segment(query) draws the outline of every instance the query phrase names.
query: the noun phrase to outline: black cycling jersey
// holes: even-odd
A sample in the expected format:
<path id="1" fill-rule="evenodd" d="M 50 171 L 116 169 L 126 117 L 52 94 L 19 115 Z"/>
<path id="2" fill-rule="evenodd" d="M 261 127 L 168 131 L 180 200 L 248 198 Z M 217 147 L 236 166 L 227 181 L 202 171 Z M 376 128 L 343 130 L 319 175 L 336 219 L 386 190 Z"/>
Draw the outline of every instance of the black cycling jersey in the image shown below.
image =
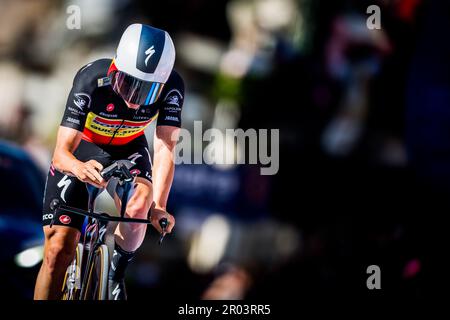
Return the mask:
<path id="1" fill-rule="evenodd" d="M 112 88 L 107 73 L 112 61 L 111 59 L 100 59 L 88 64 L 80 69 L 75 76 L 72 89 L 69 95 L 61 125 L 75 129 L 83 132 L 83 139 L 98 145 L 124 145 L 144 134 L 144 130 L 156 117 L 158 126 L 163 125 L 181 127 L 181 112 L 184 99 L 184 84 L 180 74 L 173 70 L 157 102 L 150 105 L 142 105 L 137 110 L 128 108 L 124 101 Z"/>

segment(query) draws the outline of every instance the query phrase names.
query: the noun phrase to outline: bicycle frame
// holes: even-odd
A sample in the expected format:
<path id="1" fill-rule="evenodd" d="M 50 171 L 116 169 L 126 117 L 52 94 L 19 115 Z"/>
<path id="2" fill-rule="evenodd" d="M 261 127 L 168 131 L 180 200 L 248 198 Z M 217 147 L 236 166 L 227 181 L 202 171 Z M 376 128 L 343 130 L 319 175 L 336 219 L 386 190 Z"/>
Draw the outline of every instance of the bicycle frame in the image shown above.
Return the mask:
<path id="1" fill-rule="evenodd" d="M 80 296 L 84 298 L 86 291 L 88 276 L 87 267 L 91 265 L 93 258 L 93 254 L 97 249 L 103 242 L 103 237 L 105 232 L 100 232 L 104 228 L 106 232 L 106 230 L 108 223 L 107 221 L 101 221 L 93 217 L 88 217 L 88 222 L 85 228 L 84 234 L 83 247 L 83 254 L 82 254 L 80 271 L 81 277 L 81 291 Z M 98 188 L 87 186 L 89 196 L 88 209 L 88 213 L 94 214 L 95 201 L 100 191 Z"/>
<path id="2" fill-rule="evenodd" d="M 95 206 L 95 201 L 101 190 L 88 184 L 86 185 L 89 197 L 88 204 L 88 211 L 79 209 L 62 204 L 55 198 L 50 205 L 56 216 L 60 213 L 67 212 L 82 215 L 88 217 L 88 222 L 85 228 L 83 243 L 83 252 L 81 260 L 80 272 L 81 284 L 81 290 L 80 297 L 84 298 L 86 291 L 87 284 L 89 267 L 93 262 L 94 253 L 99 247 L 105 243 L 105 236 L 108 225 L 108 223 L 112 221 L 130 223 L 138 223 L 151 224 L 151 221 L 147 219 L 127 218 L 124 217 L 129 194 L 134 178 L 129 171 L 124 161 L 119 160 L 101 172 L 106 181 L 113 177 L 119 178 L 119 182 L 123 192 L 121 199 L 120 217 L 112 216 L 106 213 L 98 213 L 94 212 Z M 165 229 L 168 223 L 166 218 L 162 218 L 159 222 L 163 232 L 160 238 L 160 245 L 165 234 Z"/>
<path id="3" fill-rule="evenodd" d="M 92 205 L 91 210 L 87 211 L 68 206 L 63 204 L 59 205 L 55 212 L 56 213 L 68 212 L 83 215 L 88 217 L 88 222 L 85 228 L 83 243 L 83 253 L 81 261 L 80 273 L 81 283 L 81 290 L 80 297 L 85 297 L 86 286 L 88 278 L 88 272 L 86 272 L 93 261 L 94 254 L 98 247 L 105 243 L 105 236 L 107 228 L 109 222 L 116 221 L 116 222 L 137 223 L 151 224 L 150 220 L 143 219 L 119 217 L 111 216 L 105 213 L 95 213 L 93 209 L 95 202 L 95 198 L 91 203 Z"/>

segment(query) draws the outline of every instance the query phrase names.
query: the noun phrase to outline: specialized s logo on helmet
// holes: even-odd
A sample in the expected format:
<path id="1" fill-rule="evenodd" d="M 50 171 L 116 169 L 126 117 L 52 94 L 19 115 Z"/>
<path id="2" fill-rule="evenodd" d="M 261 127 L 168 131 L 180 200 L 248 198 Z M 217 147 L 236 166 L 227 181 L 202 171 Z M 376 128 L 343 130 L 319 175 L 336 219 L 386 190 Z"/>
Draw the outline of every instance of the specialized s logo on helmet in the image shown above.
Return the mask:
<path id="1" fill-rule="evenodd" d="M 171 73 L 175 59 L 175 48 L 172 40 L 170 36 L 166 31 L 146 25 L 140 24 L 131 24 L 124 32 L 118 45 L 114 62 L 116 69 L 140 80 L 148 82 L 166 83 Z"/>
<path id="2" fill-rule="evenodd" d="M 155 53 L 154 47 L 153 45 L 145 51 L 146 56 L 147 56 L 145 60 L 145 65 L 147 66 L 148 61 L 153 54 Z"/>
<path id="3" fill-rule="evenodd" d="M 139 39 L 138 42 L 136 68 L 149 76 L 153 74 L 155 76 L 161 72 L 161 68 L 167 63 L 167 59 L 172 60 L 171 55 L 163 54 L 164 51 L 169 49 L 169 41 L 166 37 L 165 31 L 147 26 L 143 25 L 138 34 L 135 34 L 136 40 Z M 154 81 L 156 82 L 165 83 L 165 81 Z M 142 78 L 140 79 L 144 80 L 146 79 Z M 150 81 L 157 80 L 155 79 Z"/>

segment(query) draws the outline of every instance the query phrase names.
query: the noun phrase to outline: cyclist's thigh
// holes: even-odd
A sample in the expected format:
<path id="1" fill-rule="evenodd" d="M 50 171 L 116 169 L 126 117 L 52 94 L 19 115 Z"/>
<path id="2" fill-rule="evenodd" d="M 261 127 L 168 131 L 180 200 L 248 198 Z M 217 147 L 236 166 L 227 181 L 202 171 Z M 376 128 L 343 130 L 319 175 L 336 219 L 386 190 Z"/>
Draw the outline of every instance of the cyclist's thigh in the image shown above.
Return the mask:
<path id="1" fill-rule="evenodd" d="M 131 161 L 134 165 L 130 168 L 130 172 L 137 177 L 132 190 L 129 195 L 130 199 L 128 205 L 137 204 L 142 207 L 145 208 L 150 206 L 152 199 L 152 179 L 151 175 L 152 169 L 152 163 L 147 142 L 143 135 L 130 143 L 124 146 L 118 151 L 112 153 L 115 160 L 127 159 Z M 115 197 L 116 205 L 119 209 L 120 205 Z"/>
<path id="2" fill-rule="evenodd" d="M 129 195 L 129 200 L 127 206 L 127 215 L 131 217 L 136 218 L 146 219 L 152 203 L 153 191 L 151 182 L 147 179 L 141 177 L 137 177 L 134 185 L 132 190 Z M 116 196 L 114 200 L 117 210 L 120 210 L 121 206 L 120 202 Z M 135 210 L 128 210 L 132 208 Z"/>
<path id="3" fill-rule="evenodd" d="M 80 237 L 80 231 L 74 228 L 69 228 L 62 226 L 56 225 L 51 227 L 47 226 L 44 226 L 45 242 L 45 248 L 49 249 L 51 246 L 51 244 L 56 244 L 60 248 L 62 248 L 68 252 L 72 253 L 75 249 Z"/>

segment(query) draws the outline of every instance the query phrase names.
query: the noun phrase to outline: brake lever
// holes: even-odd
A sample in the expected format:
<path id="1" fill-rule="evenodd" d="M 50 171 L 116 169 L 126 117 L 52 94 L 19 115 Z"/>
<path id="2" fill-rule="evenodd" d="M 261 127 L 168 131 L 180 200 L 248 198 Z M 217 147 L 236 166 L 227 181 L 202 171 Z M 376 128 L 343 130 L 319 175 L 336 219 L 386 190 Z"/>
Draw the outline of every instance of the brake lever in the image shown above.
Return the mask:
<path id="1" fill-rule="evenodd" d="M 166 234 L 166 229 L 168 225 L 168 222 L 167 218 L 163 218 L 159 220 L 159 224 L 162 230 L 162 232 L 159 239 L 159 245 L 161 245 L 164 238 Z"/>

